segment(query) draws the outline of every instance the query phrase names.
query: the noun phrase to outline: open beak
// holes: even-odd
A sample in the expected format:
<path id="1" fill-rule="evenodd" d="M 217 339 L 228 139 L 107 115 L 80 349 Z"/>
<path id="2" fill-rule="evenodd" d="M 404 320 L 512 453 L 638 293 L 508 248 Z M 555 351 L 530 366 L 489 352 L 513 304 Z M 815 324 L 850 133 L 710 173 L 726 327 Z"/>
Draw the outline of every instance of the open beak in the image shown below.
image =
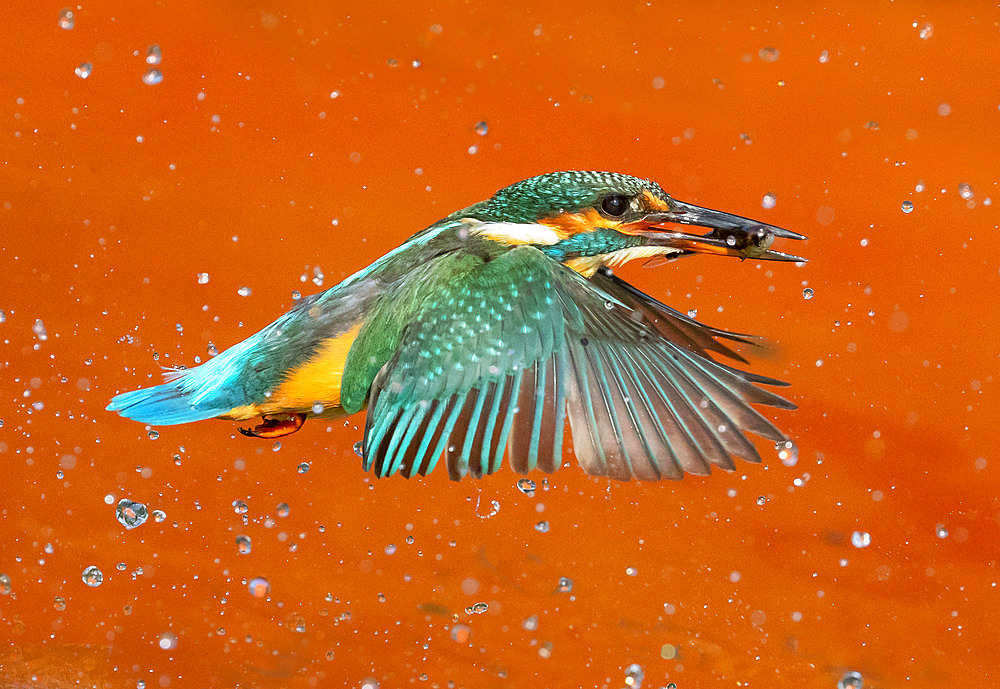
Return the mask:
<path id="1" fill-rule="evenodd" d="M 701 207 L 670 199 L 671 210 L 647 214 L 641 221 L 642 229 L 638 232 L 653 242 L 689 253 L 702 253 L 765 260 L 807 262 L 805 258 L 768 249 L 776 238 L 806 240 L 805 236 L 788 230 L 732 214 Z M 664 224 L 680 224 L 706 227 L 713 230 L 706 235 L 696 235 L 679 232 L 663 231 Z"/>

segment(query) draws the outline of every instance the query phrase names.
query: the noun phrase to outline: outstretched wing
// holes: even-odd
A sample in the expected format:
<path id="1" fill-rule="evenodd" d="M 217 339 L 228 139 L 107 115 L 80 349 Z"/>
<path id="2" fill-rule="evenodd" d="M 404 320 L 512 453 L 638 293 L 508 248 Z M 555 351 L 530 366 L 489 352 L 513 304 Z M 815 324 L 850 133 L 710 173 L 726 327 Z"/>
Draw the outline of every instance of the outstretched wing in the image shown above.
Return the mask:
<path id="1" fill-rule="evenodd" d="M 392 358 L 380 369 L 371 387 L 363 452 L 366 468 L 373 467 L 378 475 L 429 473 L 443 455 L 452 479 L 495 472 L 507 453 L 514 471 L 554 471 L 562 463 L 565 422 L 569 421 L 574 453 L 586 473 L 626 480 L 680 479 L 684 473 L 707 474 L 711 465 L 733 469 L 732 454 L 754 462 L 761 460 L 745 431 L 779 442 L 785 437 L 749 404 L 794 408 L 788 401 L 752 383 L 782 383 L 729 368 L 708 357 L 705 350 L 733 353 L 715 341 L 716 336 L 743 341 L 743 337 L 707 328 L 659 303 L 607 273 L 592 282 L 525 245 L 478 264 L 459 281 L 443 282 L 422 302 Z"/>

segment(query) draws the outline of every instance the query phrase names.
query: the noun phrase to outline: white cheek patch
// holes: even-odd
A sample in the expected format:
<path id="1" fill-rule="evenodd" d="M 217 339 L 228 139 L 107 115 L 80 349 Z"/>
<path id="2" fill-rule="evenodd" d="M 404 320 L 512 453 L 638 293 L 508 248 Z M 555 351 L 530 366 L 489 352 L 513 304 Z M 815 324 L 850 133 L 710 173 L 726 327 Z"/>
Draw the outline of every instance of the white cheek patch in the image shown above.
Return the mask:
<path id="1" fill-rule="evenodd" d="M 520 244 L 553 245 L 559 242 L 561 238 L 552 228 L 541 224 L 533 223 L 509 223 L 499 222 L 487 223 L 469 222 L 469 232 L 506 244 Z"/>

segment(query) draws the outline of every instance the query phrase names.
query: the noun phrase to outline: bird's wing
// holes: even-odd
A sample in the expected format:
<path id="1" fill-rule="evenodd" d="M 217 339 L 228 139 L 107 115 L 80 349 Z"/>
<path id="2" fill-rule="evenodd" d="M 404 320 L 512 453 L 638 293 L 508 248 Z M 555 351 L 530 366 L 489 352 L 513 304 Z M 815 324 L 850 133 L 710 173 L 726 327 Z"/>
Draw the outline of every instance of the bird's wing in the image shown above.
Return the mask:
<path id="1" fill-rule="evenodd" d="M 429 473 L 444 455 L 450 476 L 457 480 L 470 473 L 477 477 L 498 470 L 506 451 L 515 472 L 554 471 L 562 462 L 565 421 L 569 420 L 574 453 L 586 473 L 626 480 L 679 479 L 686 473 L 707 474 L 711 464 L 733 469 L 732 455 L 759 462 L 760 457 L 744 433 L 748 431 L 778 442 L 785 437 L 749 404 L 794 408 L 788 401 L 753 384 L 761 381 L 777 383 L 721 365 L 705 355 L 712 335 L 721 334 L 681 317 L 686 332 L 679 334 L 654 326 L 638 307 L 556 263 L 532 247 L 518 247 L 469 271 L 461 281 L 441 284 L 416 312 L 391 359 L 380 369 L 371 387 L 363 451 L 366 468 L 374 467 L 378 475 Z"/>

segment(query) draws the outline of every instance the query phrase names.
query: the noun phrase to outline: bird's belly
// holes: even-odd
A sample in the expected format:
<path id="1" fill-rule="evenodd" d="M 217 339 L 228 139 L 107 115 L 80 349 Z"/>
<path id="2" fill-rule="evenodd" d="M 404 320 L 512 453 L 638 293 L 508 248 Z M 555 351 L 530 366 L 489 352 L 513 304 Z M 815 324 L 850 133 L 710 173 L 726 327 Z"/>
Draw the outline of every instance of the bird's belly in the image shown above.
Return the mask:
<path id="1" fill-rule="evenodd" d="M 345 363 L 351 346 L 356 338 L 360 329 L 360 323 L 348 331 L 336 337 L 325 340 L 311 357 L 300 365 L 289 370 L 280 384 L 267 398 L 255 403 L 235 407 L 220 418 L 236 420 L 246 420 L 260 415 L 294 412 L 329 418 L 341 416 L 345 414 L 340 402 L 340 393 Z"/>

